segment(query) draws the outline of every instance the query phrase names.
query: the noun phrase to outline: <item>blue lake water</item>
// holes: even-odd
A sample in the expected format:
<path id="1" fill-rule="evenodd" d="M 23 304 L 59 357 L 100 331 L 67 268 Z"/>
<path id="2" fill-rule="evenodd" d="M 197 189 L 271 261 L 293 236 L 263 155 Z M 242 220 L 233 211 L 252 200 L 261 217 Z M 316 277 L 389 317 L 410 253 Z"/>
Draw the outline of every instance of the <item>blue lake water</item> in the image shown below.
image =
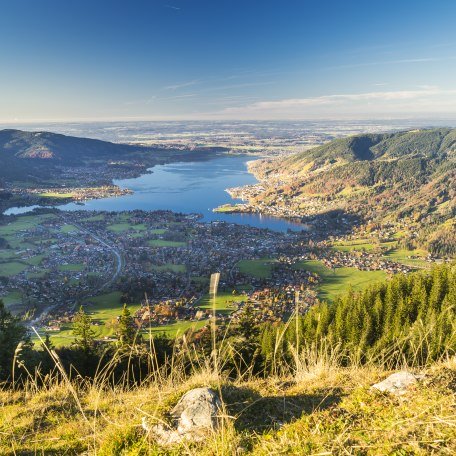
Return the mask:
<path id="1" fill-rule="evenodd" d="M 138 209 L 145 210 L 171 210 L 176 212 L 193 213 L 202 213 L 204 222 L 218 220 L 264 228 L 268 228 L 275 231 L 297 230 L 306 229 L 305 225 L 282 219 L 265 216 L 258 214 L 232 214 L 214 213 L 212 209 L 222 204 L 239 202 L 231 198 L 225 190 L 226 188 L 256 183 L 255 177 L 247 171 L 247 162 L 252 158 L 245 156 L 222 156 L 209 161 L 187 162 L 180 162 L 152 167 L 152 173 L 131 179 L 115 180 L 116 185 L 133 190 L 134 194 L 118 197 L 106 198 L 88 201 L 83 205 L 71 203 L 57 207 L 63 210 L 93 210 L 122 211 Z M 26 208 L 12 208 L 5 214 L 25 212 Z"/>

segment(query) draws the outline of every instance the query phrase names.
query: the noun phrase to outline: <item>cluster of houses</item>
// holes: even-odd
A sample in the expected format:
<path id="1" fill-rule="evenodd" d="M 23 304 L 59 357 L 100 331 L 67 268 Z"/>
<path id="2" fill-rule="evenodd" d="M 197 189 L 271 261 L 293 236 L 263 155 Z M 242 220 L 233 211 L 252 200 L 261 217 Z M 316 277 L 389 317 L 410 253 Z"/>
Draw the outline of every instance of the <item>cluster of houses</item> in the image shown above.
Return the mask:
<path id="1" fill-rule="evenodd" d="M 221 271 L 221 288 L 227 290 L 239 289 L 242 285 L 250 286 L 243 299 L 236 299 L 232 312 L 219 316 L 224 319 L 238 319 L 246 305 L 253 311 L 258 321 L 275 321 L 293 312 L 299 295 L 299 307 L 302 312 L 317 301 L 315 287 L 320 281 L 318 275 L 296 266 L 299 261 L 313 259 L 319 260 L 329 268 L 352 267 L 362 270 L 383 270 L 392 274 L 409 271 L 410 267 L 384 259 L 375 251 L 341 251 L 333 249 L 327 241 L 314 240 L 316 234 L 308 231 L 280 233 L 221 222 L 201 223 L 197 214 L 179 214 L 168 211 L 146 212 L 140 210 L 122 213 L 77 211 L 57 214 L 30 228 L 17 233 L 18 239 L 30 245 L 21 252 L 23 261 L 38 257 L 40 261 L 29 261 L 25 269 L 1 284 L 0 293 L 5 293 L 10 289 L 21 290 L 25 302 L 38 313 L 45 308 L 47 317 L 41 323 L 51 330 L 57 330 L 70 316 L 79 303 L 103 292 L 118 290 L 123 293 L 124 302 L 140 302 L 146 292 L 148 298 L 135 316 L 138 327 L 159 326 L 182 320 L 198 321 L 209 319 L 210 312 L 197 306 L 199 301 L 208 291 L 208 278 L 215 271 Z M 239 260 L 274 258 L 267 276 L 242 273 L 238 267 Z"/>

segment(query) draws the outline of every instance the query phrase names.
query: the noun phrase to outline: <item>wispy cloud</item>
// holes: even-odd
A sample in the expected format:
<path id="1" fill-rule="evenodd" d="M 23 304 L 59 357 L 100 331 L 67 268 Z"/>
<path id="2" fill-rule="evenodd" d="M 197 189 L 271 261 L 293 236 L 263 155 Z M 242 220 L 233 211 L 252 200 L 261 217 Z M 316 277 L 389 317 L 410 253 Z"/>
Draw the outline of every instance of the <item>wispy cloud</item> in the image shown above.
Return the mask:
<path id="1" fill-rule="evenodd" d="M 265 81 L 261 82 L 249 82 L 229 85 L 217 86 L 209 87 L 201 90 L 200 93 L 209 92 L 213 92 L 229 90 L 236 89 L 249 88 L 262 86 L 274 84 L 276 82 L 274 81 Z"/>
<path id="2" fill-rule="evenodd" d="M 420 63 L 440 62 L 442 61 L 455 60 L 456 56 L 449 56 L 447 57 L 433 57 L 411 58 L 404 59 L 386 60 L 382 60 L 349 64 L 344 64 L 326 67 L 326 69 L 332 70 L 339 69 L 346 69 L 366 67 L 374 66 L 411 64 Z"/>
<path id="3" fill-rule="evenodd" d="M 156 99 L 161 100 L 176 100 L 188 98 L 192 98 L 197 96 L 197 94 L 195 93 L 187 93 L 189 94 L 184 94 L 171 96 L 165 97 L 156 97 Z"/>
<path id="4" fill-rule="evenodd" d="M 179 7 L 175 7 L 177 6 L 166 4 L 168 5 L 164 5 L 164 7 L 177 11 L 179 11 L 182 9 Z"/>
<path id="5" fill-rule="evenodd" d="M 193 80 L 177 84 L 165 86 L 164 89 L 165 90 L 176 90 L 188 87 L 193 86 L 201 82 L 199 81 L 201 80 L 195 80 L 197 79 Z"/>
<path id="6" fill-rule="evenodd" d="M 384 113 L 411 112 L 427 110 L 434 112 L 441 110 L 448 110 L 455 111 L 456 105 L 456 90 L 450 89 L 443 89 L 433 86 L 420 86 L 419 88 L 411 90 L 383 91 L 375 91 L 371 92 L 335 94 L 303 98 L 293 98 L 259 101 L 242 106 L 232 107 L 227 107 L 216 115 L 234 118 L 292 118 L 301 117 L 336 116 L 340 114 Z"/>

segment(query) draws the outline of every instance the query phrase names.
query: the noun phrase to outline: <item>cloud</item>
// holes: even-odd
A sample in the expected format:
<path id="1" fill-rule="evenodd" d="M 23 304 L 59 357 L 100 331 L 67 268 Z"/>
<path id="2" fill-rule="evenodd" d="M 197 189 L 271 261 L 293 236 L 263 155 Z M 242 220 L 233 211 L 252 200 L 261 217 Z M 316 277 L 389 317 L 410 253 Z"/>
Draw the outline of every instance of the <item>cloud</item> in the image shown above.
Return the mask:
<path id="1" fill-rule="evenodd" d="M 198 80 L 192 80 L 190 81 L 178 84 L 172 85 L 171 85 L 164 87 L 164 90 L 176 90 L 196 85 L 197 84 L 201 82 Z"/>
<path id="2" fill-rule="evenodd" d="M 380 91 L 357 93 L 333 94 L 314 97 L 259 101 L 242 106 L 232 107 L 227 107 L 218 113 L 221 117 L 238 118 L 299 118 L 336 117 L 340 115 L 362 115 L 366 114 L 373 115 L 380 113 L 406 113 L 423 112 L 456 111 L 456 90 L 444 90 L 434 86 L 421 86 L 414 90 Z"/>
<path id="3" fill-rule="evenodd" d="M 451 60 L 455 59 L 454 55 L 449 57 L 441 58 L 432 57 L 416 58 L 401 59 L 391 60 L 383 60 L 367 62 L 356 63 L 350 64 L 344 64 L 332 66 L 327 67 L 326 69 L 334 70 L 335 69 L 350 69 L 355 68 L 375 66 L 388 65 L 398 65 L 405 64 L 422 63 L 437 62 Z"/>

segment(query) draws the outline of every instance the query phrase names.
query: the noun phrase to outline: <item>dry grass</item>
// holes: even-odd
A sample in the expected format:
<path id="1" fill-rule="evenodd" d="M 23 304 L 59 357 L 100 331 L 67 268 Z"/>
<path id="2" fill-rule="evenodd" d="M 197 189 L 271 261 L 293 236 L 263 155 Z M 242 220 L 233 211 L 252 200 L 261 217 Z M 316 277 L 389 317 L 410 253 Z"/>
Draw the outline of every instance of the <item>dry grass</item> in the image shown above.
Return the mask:
<path id="1" fill-rule="evenodd" d="M 19 391 L 8 390 L 0 391 L 0 455 L 21 454 L 150 455 L 167 454 L 221 455 L 252 454 L 346 454 L 399 455 L 456 454 L 456 363 L 454 359 L 430 367 L 422 384 L 401 399 L 372 391 L 369 387 L 389 373 L 374 367 L 331 368 L 326 359 L 307 364 L 296 376 L 231 381 L 199 367 L 189 376 L 157 377 L 144 386 L 132 388 L 90 384 L 74 384 L 71 389 L 65 379 L 55 377 L 39 388 L 33 386 Z M 161 448 L 145 435 L 140 426 L 143 417 L 154 420 L 166 420 L 166 413 L 186 391 L 197 386 L 210 386 L 219 390 L 225 405 L 224 425 L 203 444 L 185 445 L 172 448 Z"/>
<path id="2" fill-rule="evenodd" d="M 424 380 L 406 395 L 399 398 L 371 390 L 370 386 L 392 373 L 372 361 L 363 365 L 351 359 L 350 367 L 341 367 L 343 355 L 338 347 L 322 343 L 310 346 L 297 340 L 289 348 L 293 362 L 286 366 L 279 360 L 273 370 L 276 374 L 264 378 L 238 372 L 237 380 L 230 380 L 224 373 L 225 362 L 233 360 L 233 348 L 227 339 L 215 344 L 210 355 L 203 357 L 183 337 L 175 346 L 175 351 L 165 366 L 159 367 L 152 338 L 148 348 L 151 370 L 149 376 L 140 387 L 132 387 L 127 377 L 113 387 L 110 377 L 116 361 L 99 372 L 93 382 L 68 378 L 56 353 L 49 351 L 55 365 L 55 373 L 44 378 L 37 373 L 30 373 L 28 380 L 20 389 L 0 389 L 0 455 L 208 455 L 268 455 L 272 454 L 309 455 L 456 455 L 456 357 L 426 367 Z M 209 386 L 218 391 L 223 401 L 222 426 L 203 443 L 183 444 L 169 448 L 161 447 L 143 431 L 141 424 L 144 417 L 150 422 L 165 422 L 169 420 L 167 413 L 185 392 L 198 386 Z M 119 352 L 119 356 L 130 359 L 131 353 Z M 292 315 L 288 325 L 294 322 Z"/>

